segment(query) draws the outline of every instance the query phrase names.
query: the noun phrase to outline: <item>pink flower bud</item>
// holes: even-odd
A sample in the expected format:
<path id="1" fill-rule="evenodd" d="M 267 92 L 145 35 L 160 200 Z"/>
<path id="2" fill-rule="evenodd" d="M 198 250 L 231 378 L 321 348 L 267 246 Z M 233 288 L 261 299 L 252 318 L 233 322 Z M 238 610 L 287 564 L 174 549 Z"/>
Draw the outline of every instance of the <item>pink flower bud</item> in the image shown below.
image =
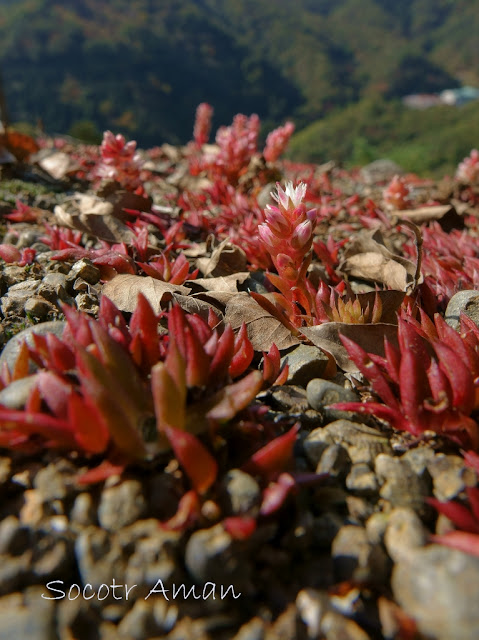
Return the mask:
<path id="1" fill-rule="evenodd" d="M 270 252 L 276 252 L 276 245 L 277 241 L 267 223 L 263 223 L 258 226 L 258 233 L 262 241 L 266 246 Z"/>
<path id="2" fill-rule="evenodd" d="M 292 236 L 291 240 L 291 244 L 293 248 L 301 249 L 311 240 L 313 228 L 310 220 L 307 220 L 297 226 Z"/>

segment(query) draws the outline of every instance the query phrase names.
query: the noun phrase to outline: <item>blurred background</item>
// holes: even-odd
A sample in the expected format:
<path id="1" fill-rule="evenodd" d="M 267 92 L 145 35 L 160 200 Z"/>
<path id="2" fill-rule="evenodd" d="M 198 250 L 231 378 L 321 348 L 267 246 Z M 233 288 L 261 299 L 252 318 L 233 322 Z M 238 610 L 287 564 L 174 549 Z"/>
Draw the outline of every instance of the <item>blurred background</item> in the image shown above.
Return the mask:
<path id="1" fill-rule="evenodd" d="M 191 139 L 196 106 L 205 101 L 214 107 L 214 127 L 229 124 L 236 113 L 259 114 L 265 132 L 291 118 L 297 127 L 289 148 L 290 158 L 321 163 L 332 159 L 350 168 L 387 156 L 409 170 L 425 175 L 452 173 L 457 164 L 479 141 L 479 0 L 221 0 L 0 0 L 0 66 L 9 121 L 29 133 L 41 128 L 48 133 L 68 134 L 87 142 L 99 142 L 104 129 L 120 132 L 147 148 L 164 143 L 182 144 Z"/>

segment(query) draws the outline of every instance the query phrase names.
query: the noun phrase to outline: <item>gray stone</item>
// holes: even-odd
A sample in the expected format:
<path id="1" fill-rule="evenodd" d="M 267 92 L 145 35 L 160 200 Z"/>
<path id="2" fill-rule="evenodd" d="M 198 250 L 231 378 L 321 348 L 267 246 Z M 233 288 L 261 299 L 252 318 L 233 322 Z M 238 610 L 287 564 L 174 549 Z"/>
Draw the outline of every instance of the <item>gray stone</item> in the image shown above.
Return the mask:
<path id="1" fill-rule="evenodd" d="M 434 459 L 436 454 L 432 448 L 428 447 L 417 447 L 419 448 L 410 449 L 399 458 L 402 460 L 406 460 L 416 475 L 421 476 L 428 473 L 428 466 Z"/>
<path id="2" fill-rule="evenodd" d="M 351 525 L 346 525 L 341 528 L 332 543 L 331 552 L 334 564 L 335 574 L 337 581 L 356 580 L 360 582 L 365 581 L 380 584 L 386 579 L 389 569 L 389 561 L 381 546 L 372 544 L 369 540 L 365 528 Z"/>
<path id="3" fill-rule="evenodd" d="M 336 478 L 341 479 L 345 478 L 350 468 L 351 462 L 348 452 L 345 448 L 338 444 L 333 444 L 326 447 L 321 456 L 316 468 L 316 473 L 319 474 L 326 473 L 330 476 Z"/>
<path id="4" fill-rule="evenodd" d="M 138 584 L 137 594 L 146 591 L 145 596 L 154 588 L 158 580 L 162 581 L 165 586 L 170 584 L 178 578 L 178 564 L 175 554 L 175 547 L 179 538 L 178 533 L 159 530 L 157 525 L 155 530 L 149 537 L 141 539 L 136 542 L 134 552 L 128 560 L 125 575 L 126 584 Z"/>
<path id="5" fill-rule="evenodd" d="M 380 491 L 380 496 L 387 501 L 394 507 L 409 507 L 421 513 L 425 510 L 425 498 L 429 495 L 430 483 L 423 477 L 416 475 L 407 461 L 384 454 L 380 454 L 376 459 L 375 464 L 375 471 L 378 478 L 382 485 Z"/>
<path id="6" fill-rule="evenodd" d="M 33 334 L 44 335 L 52 333 L 61 339 L 66 323 L 62 321 L 51 321 L 34 325 L 27 328 L 17 334 L 10 339 L 3 350 L 0 356 L 0 370 L 5 362 L 12 371 L 15 364 L 22 342 L 25 341 L 28 346 L 34 346 L 33 339 Z M 32 373 L 39 368 L 34 363 L 30 362 L 29 370 Z"/>
<path id="7" fill-rule="evenodd" d="M 58 308 L 53 303 L 38 295 L 34 295 L 27 299 L 24 305 L 24 311 L 27 315 L 40 320 L 43 320 L 48 317 L 49 314 L 52 314 L 58 311 Z"/>
<path id="8" fill-rule="evenodd" d="M 18 556 L 28 549 L 31 543 L 31 536 L 28 527 L 23 526 L 15 515 L 12 514 L 3 519 L 0 523 L 0 555 L 7 554 Z"/>
<path id="9" fill-rule="evenodd" d="M 235 635 L 232 640 L 264 640 L 265 636 L 265 621 L 258 617 L 253 618 L 243 625 Z"/>
<path id="10" fill-rule="evenodd" d="M 346 479 L 346 486 L 349 490 L 361 495 L 372 495 L 378 492 L 379 485 L 375 474 L 367 464 L 363 463 L 358 463 L 353 465 Z"/>
<path id="11" fill-rule="evenodd" d="M 225 530 L 222 525 L 218 524 L 208 529 L 198 530 L 191 535 L 187 543 L 185 553 L 185 565 L 194 580 L 200 584 L 204 584 L 209 581 L 219 584 L 234 584 L 236 592 L 244 590 L 245 582 L 249 580 L 250 564 L 244 558 L 240 547 Z"/>
<path id="12" fill-rule="evenodd" d="M 35 577 L 37 582 L 39 581 L 45 584 L 51 579 L 67 579 L 71 573 L 73 566 L 73 544 L 65 538 L 59 536 L 49 535 L 41 535 L 35 542 L 32 561 L 32 572 Z"/>
<path id="13" fill-rule="evenodd" d="M 168 631 L 158 627 L 155 620 L 153 609 L 153 600 L 148 600 L 138 599 L 130 610 L 125 615 L 118 626 L 118 632 L 119 638 L 128 638 L 128 640 L 144 640 L 155 636 L 159 636 L 161 632 Z"/>
<path id="14" fill-rule="evenodd" d="M 458 330 L 460 326 L 460 315 L 462 311 L 479 326 L 479 291 L 471 290 L 462 290 L 455 294 L 450 300 L 447 306 L 445 314 L 445 319 L 448 324 L 455 329 Z"/>
<path id="15" fill-rule="evenodd" d="M 59 306 L 60 301 L 72 304 L 72 300 L 67 290 L 67 280 L 65 275 L 61 273 L 48 273 L 43 279 L 38 288 L 37 294 L 51 303 L 55 305 Z"/>
<path id="16" fill-rule="evenodd" d="M 75 303 L 79 311 L 95 315 L 99 312 L 99 305 L 98 296 L 83 292 L 75 295 Z"/>
<path id="17" fill-rule="evenodd" d="M 55 624 L 55 602 L 41 597 L 47 594 L 45 587 L 40 586 L 28 587 L 23 593 L 14 593 L 0 598 L 0 640 L 26 639 L 31 640 L 51 640 L 56 637 Z"/>
<path id="18" fill-rule="evenodd" d="M 254 509 L 257 511 L 261 498 L 261 490 L 255 479 L 250 475 L 238 469 L 231 469 L 224 477 L 222 481 L 222 494 L 225 504 L 226 511 L 235 515 L 242 515 Z"/>
<path id="19" fill-rule="evenodd" d="M 471 640 L 478 637 L 479 623 L 479 558 L 454 549 L 437 545 L 433 545 L 420 549 L 413 549 L 394 566 L 391 582 L 394 597 L 406 614 L 414 618 L 421 633 L 436 640 Z"/>
<path id="20" fill-rule="evenodd" d="M 68 281 L 72 283 L 78 278 L 80 278 L 90 284 L 96 284 L 100 279 L 100 269 L 96 266 L 88 258 L 82 258 L 73 264 L 67 277 Z"/>
<path id="21" fill-rule="evenodd" d="M 12 285 L 8 290 L 8 292 L 2 297 L 0 302 L 2 314 L 7 318 L 10 316 L 23 316 L 25 304 L 36 292 L 39 285 L 39 280 L 30 279 Z"/>
<path id="22" fill-rule="evenodd" d="M 89 492 L 85 492 L 80 494 L 75 498 L 70 515 L 70 520 L 72 524 L 84 527 L 97 523 L 96 520 L 96 510 L 93 498 Z"/>
<path id="23" fill-rule="evenodd" d="M 433 481 L 433 490 L 435 497 L 441 501 L 447 501 L 454 498 L 468 487 L 472 487 L 476 485 L 477 479 L 476 473 L 470 468 L 465 465 L 463 458 L 455 455 L 447 455 L 440 453 L 435 456 L 434 460 L 429 463 L 428 469 Z"/>
<path id="24" fill-rule="evenodd" d="M 307 397 L 309 404 L 313 409 L 320 410 L 327 405 L 343 402 L 354 402 L 359 400 L 357 394 L 353 391 L 328 380 L 317 378 L 309 382 L 306 389 Z"/>
<path id="25" fill-rule="evenodd" d="M 324 616 L 321 626 L 322 637 L 326 640 L 336 640 L 340 638 L 344 640 L 370 640 L 370 636 L 354 621 L 336 611 L 330 610 Z"/>
<path id="26" fill-rule="evenodd" d="M 38 490 L 44 502 L 50 502 L 57 499 L 60 500 L 64 499 L 72 486 L 76 475 L 76 470 L 68 461 L 60 459 L 59 461 L 50 463 L 45 467 L 39 470 L 34 479 L 33 484 L 34 488 Z"/>
<path id="27" fill-rule="evenodd" d="M 23 409 L 27 401 L 31 391 L 36 381 L 36 375 L 32 375 L 14 381 L 11 383 L 0 392 L 0 404 L 10 409 L 17 409 L 15 410 Z"/>
<path id="28" fill-rule="evenodd" d="M 418 515 L 412 509 L 399 507 L 393 510 L 390 514 L 386 525 L 386 529 L 384 535 L 384 541 L 386 549 L 389 555 L 396 563 L 408 558 L 410 553 L 423 546 L 427 540 L 427 535 L 423 525 Z"/>
<path id="29" fill-rule="evenodd" d="M 114 486 L 104 488 L 102 492 L 98 509 L 98 519 L 101 526 L 110 531 L 116 531 L 136 521 L 142 516 L 146 509 L 146 502 L 144 497 L 142 484 L 136 480 L 131 479 L 125 480 Z"/>
<path id="30" fill-rule="evenodd" d="M 389 519 L 388 515 L 382 512 L 377 512 L 371 514 L 365 523 L 366 530 L 369 541 L 374 544 L 382 544 L 383 542 Z"/>
<path id="31" fill-rule="evenodd" d="M 75 543 L 75 554 L 81 578 L 83 584 L 90 583 L 94 590 L 98 590 L 101 584 L 111 584 L 113 576 L 118 584 L 124 584 L 125 566 L 126 566 L 123 551 L 118 539 L 114 534 L 92 526 L 79 533 Z"/>
<path id="32" fill-rule="evenodd" d="M 280 360 L 282 366 L 287 362 L 289 366 L 289 372 L 287 382 L 289 384 L 295 384 L 304 387 L 314 378 L 321 377 L 324 373 L 329 362 L 327 357 L 322 350 L 315 346 L 299 345 Z"/>
<path id="33" fill-rule="evenodd" d="M 362 463 L 373 464 L 376 456 L 382 453 L 391 453 L 392 450 L 387 437 L 383 436 L 380 431 L 362 424 L 343 419 L 329 423 L 326 427 L 314 429 L 305 439 L 303 444 L 306 455 L 312 464 L 316 466 L 323 452 L 328 445 L 338 444 L 347 449 L 349 457 L 353 463 Z"/>
<path id="34" fill-rule="evenodd" d="M 9 288 L 23 281 L 27 280 L 29 274 L 25 267 L 21 267 L 16 264 L 11 264 L 7 265 L 4 265 L 2 271 L 2 278 L 7 288 Z"/>

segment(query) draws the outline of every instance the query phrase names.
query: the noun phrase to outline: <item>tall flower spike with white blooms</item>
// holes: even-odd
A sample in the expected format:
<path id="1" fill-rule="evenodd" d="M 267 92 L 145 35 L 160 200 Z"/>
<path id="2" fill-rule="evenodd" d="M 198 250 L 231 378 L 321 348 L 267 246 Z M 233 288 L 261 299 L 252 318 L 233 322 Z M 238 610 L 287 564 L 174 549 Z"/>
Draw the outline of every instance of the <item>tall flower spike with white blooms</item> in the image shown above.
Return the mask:
<path id="1" fill-rule="evenodd" d="M 310 263 L 311 256 L 310 251 L 313 239 L 314 225 L 316 221 L 316 210 L 307 210 L 303 201 L 306 196 L 307 187 L 305 183 L 300 183 L 294 187 L 292 182 L 287 182 L 284 189 L 277 182 L 277 189 L 271 195 L 278 205 L 267 205 L 265 209 L 266 221 L 257 228 L 261 238 L 271 256 L 279 276 L 287 287 L 304 289 L 305 285 L 306 271 Z"/>

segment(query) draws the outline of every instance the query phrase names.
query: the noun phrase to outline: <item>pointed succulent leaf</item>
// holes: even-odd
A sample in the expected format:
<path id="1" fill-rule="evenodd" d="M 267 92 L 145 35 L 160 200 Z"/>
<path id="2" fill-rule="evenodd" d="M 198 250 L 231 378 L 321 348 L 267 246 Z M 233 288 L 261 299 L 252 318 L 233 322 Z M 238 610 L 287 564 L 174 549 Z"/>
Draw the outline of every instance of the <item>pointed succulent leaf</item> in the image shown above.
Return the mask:
<path id="1" fill-rule="evenodd" d="M 270 483 L 263 493 L 263 497 L 260 509 L 260 514 L 263 516 L 268 516 L 280 509 L 289 495 L 295 487 L 295 481 L 292 475 L 283 472 L 279 477 L 277 481 Z"/>
<path id="2" fill-rule="evenodd" d="M 349 355 L 360 371 L 369 382 L 375 393 L 391 408 L 397 410 L 399 409 L 399 404 L 392 391 L 388 381 L 378 366 L 369 356 L 366 351 L 352 340 L 344 335 L 340 335 L 340 338 Z"/>
<path id="3" fill-rule="evenodd" d="M 89 453 L 96 454 L 103 453 L 107 447 L 110 439 L 110 435 L 107 427 L 101 415 L 94 405 L 88 402 L 75 393 L 71 393 L 68 399 L 68 419 L 74 431 L 76 441 L 81 447 L 81 448 Z"/>
<path id="4" fill-rule="evenodd" d="M 205 493 L 209 489 L 216 479 L 218 468 L 217 462 L 203 444 L 193 435 L 180 429 L 176 429 L 170 426 L 166 426 L 164 430 L 178 461 L 188 476 L 192 484 L 194 490 L 201 494 Z"/>
<path id="5" fill-rule="evenodd" d="M 120 476 L 124 471 L 126 467 L 126 462 L 122 463 L 115 463 L 107 459 L 102 461 L 99 465 L 77 476 L 76 479 L 77 484 L 82 485 L 96 484 L 102 482 L 110 477 L 115 475 Z"/>
<path id="6" fill-rule="evenodd" d="M 408 420 L 413 423 L 419 425 L 422 403 L 429 395 L 424 374 L 423 362 L 419 361 L 413 350 L 406 349 L 402 353 L 399 375 L 400 381 L 400 391 L 401 405 Z"/>
<path id="7" fill-rule="evenodd" d="M 434 498 L 429 498 L 428 503 L 454 523 L 458 527 L 462 530 L 472 533 L 479 534 L 479 521 L 471 512 L 467 507 L 454 501 L 442 502 Z"/>
<path id="8" fill-rule="evenodd" d="M 447 377 L 451 385 L 453 406 L 459 409 L 464 413 L 468 414 L 473 410 L 475 393 L 474 386 L 474 382 L 469 369 L 463 361 L 458 356 L 457 352 L 448 346 L 438 341 L 434 341 L 433 345 L 439 360 L 440 367 Z"/>
<path id="9" fill-rule="evenodd" d="M 142 400 L 132 394 L 132 388 L 128 392 L 117 382 L 116 375 L 107 370 L 102 363 L 84 348 L 78 347 L 77 352 L 77 366 L 80 373 L 81 385 L 83 392 L 96 407 L 108 426 L 113 441 L 120 451 L 134 459 L 144 458 L 146 451 L 140 432 L 140 426 L 145 416 L 145 409 Z"/>
<path id="10" fill-rule="evenodd" d="M 471 450 L 472 451 L 466 451 L 464 454 L 464 458 L 466 465 L 473 469 L 479 474 L 479 454 Z"/>
<path id="11" fill-rule="evenodd" d="M 186 387 L 184 375 L 184 367 L 181 371 L 181 362 L 178 367 L 178 362 L 173 362 L 174 370 L 170 372 L 167 362 L 163 363 L 160 362 L 155 365 L 151 372 L 151 387 L 153 396 L 155 411 L 157 428 L 159 432 L 164 432 L 165 427 L 169 426 L 178 429 L 184 429 L 185 425 L 185 417 Z M 175 358 L 182 358 L 178 350 Z M 170 357 L 169 363 L 171 364 L 174 359 Z"/>
<path id="12" fill-rule="evenodd" d="M 68 414 L 68 407 L 69 399 L 73 392 L 73 386 L 61 377 L 52 371 L 40 371 L 36 377 L 35 384 L 39 391 L 42 398 L 52 413 L 58 418 L 66 419 Z"/>
<path id="13" fill-rule="evenodd" d="M 198 494 L 195 490 L 190 490 L 182 496 L 179 502 L 177 512 L 168 521 L 160 523 L 160 527 L 165 530 L 174 531 L 183 531 L 187 529 L 197 521 L 201 514 L 201 503 Z"/>
<path id="14" fill-rule="evenodd" d="M 226 532 L 235 540 L 244 540 L 250 537 L 256 529 L 257 524 L 255 518 L 250 516 L 232 516 L 224 519 L 223 522 L 223 526 Z"/>
<path id="15" fill-rule="evenodd" d="M 225 387 L 216 394 L 212 400 L 213 407 L 208 412 L 206 416 L 210 422 L 214 424 L 219 423 L 224 423 L 230 420 L 250 404 L 262 388 L 263 379 L 260 371 L 252 371 L 250 374 L 236 382 Z"/>
<path id="16" fill-rule="evenodd" d="M 70 424 L 65 420 L 50 416 L 44 413 L 36 413 L 17 410 L 13 410 L 0 407 L 0 429 L 3 431 L 15 430 L 25 436 L 34 435 L 40 435 L 48 441 L 52 442 L 54 446 L 75 449 L 75 441 Z"/>
<path id="17" fill-rule="evenodd" d="M 233 330 L 230 324 L 228 324 L 218 342 L 216 351 L 211 361 L 209 369 L 209 382 L 221 382 L 227 375 L 234 352 L 235 342 L 235 338 Z"/>
<path id="18" fill-rule="evenodd" d="M 234 345 L 234 354 L 231 360 L 228 371 L 230 377 L 234 379 L 238 377 L 243 373 L 244 373 L 251 363 L 254 355 L 254 349 L 248 337 L 246 324 L 242 323 L 239 331 L 235 338 Z"/>
<path id="19" fill-rule="evenodd" d="M 289 431 L 271 441 L 255 453 L 244 467 L 248 472 L 267 477 L 281 472 L 288 464 L 292 458 L 293 450 L 300 424 L 296 423 Z"/>
<path id="20" fill-rule="evenodd" d="M 479 557 L 479 535 L 462 531 L 452 531 L 442 535 L 435 535 L 431 536 L 431 541 L 438 544 L 445 545 L 469 554 Z"/>

